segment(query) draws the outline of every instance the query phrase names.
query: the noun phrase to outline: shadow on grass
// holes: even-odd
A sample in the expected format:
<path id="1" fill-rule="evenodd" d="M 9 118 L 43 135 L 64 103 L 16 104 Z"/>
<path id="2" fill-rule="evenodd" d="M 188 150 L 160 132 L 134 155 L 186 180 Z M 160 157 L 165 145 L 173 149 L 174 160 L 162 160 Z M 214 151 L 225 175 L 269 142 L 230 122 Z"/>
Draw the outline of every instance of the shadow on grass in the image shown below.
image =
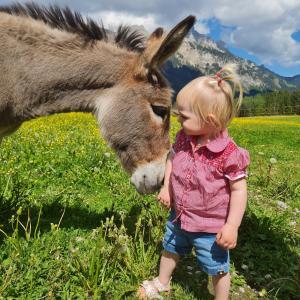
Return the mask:
<path id="1" fill-rule="evenodd" d="M 65 207 L 57 202 L 54 203 L 45 205 L 44 204 L 41 210 L 41 214 L 38 228 L 41 233 L 45 232 L 50 231 L 51 228 L 50 223 L 58 224 L 61 218 L 60 228 L 67 228 L 74 229 L 78 228 L 82 229 L 91 230 L 101 225 L 101 221 L 105 221 L 106 217 L 111 217 L 114 213 L 113 207 L 109 208 L 105 208 L 104 212 L 98 213 L 92 212 L 85 208 L 73 207 Z M 9 220 L 12 215 L 16 214 L 16 208 L 14 207 L 5 206 L 1 205 L 0 222 L 8 231 L 10 234 L 11 226 L 9 224 Z M 23 209 L 22 214 L 20 218 L 22 223 L 25 224 L 28 218 L 27 210 L 29 209 L 32 226 L 36 226 L 40 209 L 36 206 L 32 206 Z"/>
<path id="2" fill-rule="evenodd" d="M 299 238 L 289 231 L 285 231 L 280 227 L 280 223 L 274 224 L 275 220 L 268 217 L 258 217 L 253 213 L 249 212 L 245 217 L 241 226 L 239 240 L 237 249 L 231 252 L 231 257 L 237 271 L 245 277 L 247 283 L 253 288 L 260 290 L 264 288 L 273 295 L 277 294 L 278 299 L 293 300 L 299 299 L 300 291 L 299 273 L 299 259 L 295 250 L 293 251 L 291 246 L 297 247 L 300 243 Z M 247 267 L 242 268 L 241 265 L 246 265 Z"/>
<path id="3" fill-rule="evenodd" d="M 114 216 L 114 222 L 117 226 L 121 225 L 122 221 L 121 217 L 118 213 L 113 204 L 99 213 L 91 212 L 88 208 L 80 207 L 64 207 L 59 202 L 43 205 L 41 215 L 38 227 L 40 234 L 46 233 L 51 230 L 50 223 L 58 224 L 61 218 L 60 229 L 74 229 L 91 230 L 100 226 L 102 221 L 104 222 L 107 218 Z M 197 295 L 201 295 L 201 299 L 213 299 L 207 289 L 207 277 L 204 273 L 200 273 L 186 281 L 187 275 L 186 265 L 191 265 L 196 262 L 191 256 L 183 259 L 174 274 L 173 281 L 176 285 L 184 289 L 175 289 L 176 299 L 179 299 L 177 293 L 184 295 L 186 290 L 197 299 Z M 129 235 L 133 237 L 136 233 L 136 224 L 143 211 L 150 212 L 150 205 L 147 203 L 139 203 L 141 204 L 133 205 L 123 221 Z M 9 236 L 13 230 L 9 222 L 12 215 L 16 214 L 17 207 L 0 201 L 1 210 L 0 217 L 0 225 L 1 223 Z M 32 228 L 36 226 L 40 209 L 34 205 L 23 209 L 20 219 L 23 224 L 26 224 L 28 218 L 27 211 L 29 209 Z M 153 216 L 154 222 L 153 226 L 164 226 L 166 216 L 160 215 Z M 144 241 L 151 241 L 151 227 L 145 225 L 144 229 Z M 158 241 L 156 251 L 158 255 L 162 252 L 162 247 L 160 241 Z M 23 231 L 19 231 L 20 236 L 25 235 Z M 173 294 L 170 294 L 171 300 Z"/>
<path id="4" fill-rule="evenodd" d="M 231 252 L 231 258 L 238 273 L 244 276 L 247 284 L 258 290 L 265 288 L 273 294 L 277 294 L 278 299 L 295 300 L 300 293 L 299 284 L 297 281 L 297 272 L 299 265 L 299 258 L 295 252 L 291 249 L 291 245 L 299 245 L 299 239 L 288 232 L 280 229 L 280 225 L 273 226 L 272 222 L 275 221 L 267 217 L 258 217 L 250 211 L 244 219 L 243 224 L 240 229 L 239 243 L 237 249 Z M 121 225 L 121 217 L 117 212 L 113 205 L 105 209 L 100 213 L 95 213 L 84 207 L 70 207 L 64 208 L 58 201 L 51 204 L 43 206 L 39 227 L 41 233 L 51 231 L 50 223 L 58 224 L 63 213 L 64 213 L 60 228 L 74 229 L 78 228 L 86 230 L 91 230 L 101 225 L 101 222 L 114 216 L 114 220 L 117 225 Z M 194 257 L 188 257 L 183 259 L 174 274 L 173 281 L 194 295 L 195 299 L 213 299 L 207 288 L 207 276 L 203 273 L 197 272 L 197 276 L 190 276 L 185 268 L 188 265 L 193 266 L 194 270 L 199 270 L 196 266 L 196 261 Z M 145 202 L 132 206 L 129 212 L 124 219 L 124 224 L 129 235 L 134 236 L 136 229 L 136 223 L 143 209 L 150 209 Z M 0 223 L 9 235 L 11 228 L 8 221 L 12 215 L 16 212 L 16 207 L 11 206 L 1 199 L 0 200 L 1 211 L 0 216 Z M 29 207 L 31 220 L 33 227 L 36 223 L 39 212 L 39 208 L 35 207 Z M 157 223 L 152 226 L 163 226 L 165 221 L 163 215 L 151 216 Z M 149 239 L 151 227 L 146 227 L 145 234 L 145 241 Z M 21 217 L 22 222 L 26 223 L 27 217 L 27 212 L 25 209 Z M 162 246 L 158 244 L 157 253 L 159 254 Z M 242 269 L 241 265 L 247 265 L 248 270 Z"/>

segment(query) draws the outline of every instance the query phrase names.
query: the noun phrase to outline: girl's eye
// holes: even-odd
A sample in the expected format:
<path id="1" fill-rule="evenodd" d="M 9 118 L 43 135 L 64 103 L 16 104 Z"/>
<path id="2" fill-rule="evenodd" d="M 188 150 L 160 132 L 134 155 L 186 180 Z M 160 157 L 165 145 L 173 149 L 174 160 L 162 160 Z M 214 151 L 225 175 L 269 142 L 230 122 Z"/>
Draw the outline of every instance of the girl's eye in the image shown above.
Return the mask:
<path id="1" fill-rule="evenodd" d="M 169 108 L 167 107 L 161 106 L 151 105 L 151 107 L 154 113 L 163 119 L 167 116 L 169 112 Z"/>

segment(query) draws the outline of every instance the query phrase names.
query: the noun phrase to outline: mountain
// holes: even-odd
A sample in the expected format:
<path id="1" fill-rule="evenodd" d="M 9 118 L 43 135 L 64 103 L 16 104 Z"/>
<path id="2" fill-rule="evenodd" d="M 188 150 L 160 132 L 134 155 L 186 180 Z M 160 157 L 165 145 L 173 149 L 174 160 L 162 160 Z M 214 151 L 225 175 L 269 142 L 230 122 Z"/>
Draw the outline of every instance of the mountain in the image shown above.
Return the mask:
<path id="1" fill-rule="evenodd" d="M 176 53 L 166 64 L 164 72 L 176 93 L 189 81 L 201 75 L 215 74 L 223 66 L 228 63 L 233 63 L 237 65 L 237 70 L 241 78 L 241 81 L 246 93 L 251 95 L 260 92 L 264 92 L 276 90 L 287 89 L 291 90 L 300 87 L 300 75 L 290 78 L 281 76 L 267 69 L 264 65 L 259 66 L 248 60 L 233 55 L 226 47 L 224 41 L 216 42 L 205 35 L 199 33 L 193 29 L 184 40 L 181 46 Z"/>
<path id="2" fill-rule="evenodd" d="M 300 87 L 300 75 L 295 75 L 297 76 L 289 77 L 281 77 L 290 84 L 295 85 L 298 87 Z"/>

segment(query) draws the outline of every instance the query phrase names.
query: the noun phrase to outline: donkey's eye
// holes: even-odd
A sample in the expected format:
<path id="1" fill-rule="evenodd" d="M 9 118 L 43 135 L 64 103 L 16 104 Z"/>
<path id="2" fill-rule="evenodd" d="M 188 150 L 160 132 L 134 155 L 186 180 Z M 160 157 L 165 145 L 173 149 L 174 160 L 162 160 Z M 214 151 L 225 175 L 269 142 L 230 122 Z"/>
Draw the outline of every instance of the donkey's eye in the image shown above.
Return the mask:
<path id="1" fill-rule="evenodd" d="M 154 113 L 159 116 L 163 119 L 167 116 L 169 112 L 169 108 L 167 107 L 161 106 L 151 105 L 151 107 Z"/>

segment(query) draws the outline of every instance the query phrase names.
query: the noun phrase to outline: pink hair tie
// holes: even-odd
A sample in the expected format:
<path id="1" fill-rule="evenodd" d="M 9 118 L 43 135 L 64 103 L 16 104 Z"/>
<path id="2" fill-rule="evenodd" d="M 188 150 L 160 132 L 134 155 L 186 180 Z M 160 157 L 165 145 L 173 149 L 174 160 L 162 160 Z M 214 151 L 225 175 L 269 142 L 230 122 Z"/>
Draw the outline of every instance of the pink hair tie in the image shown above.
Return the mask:
<path id="1" fill-rule="evenodd" d="M 218 85 L 220 85 L 220 83 L 221 83 L 223 79 L 221 75 L 221 72 L 217 72 L 215 75 L 215 76 L 217 80 Z"/>

